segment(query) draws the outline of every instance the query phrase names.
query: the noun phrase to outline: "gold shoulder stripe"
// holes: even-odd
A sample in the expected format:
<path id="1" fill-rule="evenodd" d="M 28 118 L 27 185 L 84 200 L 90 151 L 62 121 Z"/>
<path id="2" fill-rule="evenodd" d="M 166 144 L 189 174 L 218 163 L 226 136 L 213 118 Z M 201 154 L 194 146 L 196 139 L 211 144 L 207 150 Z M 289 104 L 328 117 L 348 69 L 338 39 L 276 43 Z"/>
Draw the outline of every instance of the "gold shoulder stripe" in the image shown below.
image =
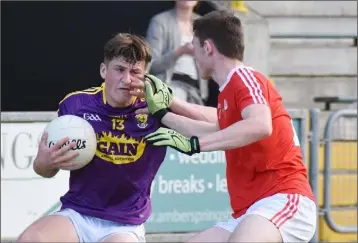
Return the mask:
<path id="1" fill-rule="evenodd" d="M 65 100 L 70 97 L 77 94 L 88 94 L 93 95 L 98 93 L 103 90 L 103 87 L 93 87 L 95 88 L 90 88 L 85 90 L 72 92 L 72 93 L 67 94 L 59 103 L 60 104 Z"/>
<path id="2" fill-rule="evenodd" d="M 98 92 L 98 90 L 102 90 L 102 87 L 92 87 L 90 88 L 89 88 L 85 90 L 82 91 L 84 92 Z"/>

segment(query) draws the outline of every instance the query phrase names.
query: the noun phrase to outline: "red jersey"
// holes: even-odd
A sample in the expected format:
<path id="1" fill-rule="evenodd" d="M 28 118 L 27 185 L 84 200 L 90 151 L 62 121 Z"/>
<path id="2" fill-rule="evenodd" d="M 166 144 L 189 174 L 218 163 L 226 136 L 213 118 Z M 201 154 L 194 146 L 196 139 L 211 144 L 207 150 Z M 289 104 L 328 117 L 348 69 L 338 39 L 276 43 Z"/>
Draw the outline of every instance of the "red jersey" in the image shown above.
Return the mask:
<path id="1" fill-rule="evenodd" d="M 261 140 L 243 147 L 238 148 L 225 151 L 227 166 L 226 171 L 228 190 L 234 218 L 240 217 L 255 202 L 266 197 L 279 193 L 295 193 L 300 194 L 314 200 L 313 194 L 307 178 L 307 171 L 303 161 L 298 139 L 293 126 L 292 120 L 290 116 L 283 106 L 281 97 L 268 79 L 258 72 L 248 67 L 242 66 L 236 68 L 229 73 L 226 83 L 220 88 L 217 113 L 220 129 L 224 129 L 242 120 L 241 113 L 244 108 L 252 104 L 265 104 L 271 109 L 273 131 L 271 135 Z"/>

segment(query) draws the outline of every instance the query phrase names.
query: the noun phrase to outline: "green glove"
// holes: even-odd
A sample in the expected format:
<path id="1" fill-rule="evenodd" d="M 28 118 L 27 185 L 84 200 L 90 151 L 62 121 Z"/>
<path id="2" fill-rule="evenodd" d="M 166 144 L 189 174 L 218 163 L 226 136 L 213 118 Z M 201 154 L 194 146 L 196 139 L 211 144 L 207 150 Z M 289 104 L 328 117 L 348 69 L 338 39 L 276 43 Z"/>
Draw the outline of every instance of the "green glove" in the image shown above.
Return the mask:
<path id="1" fill-rule="evenodd" d="M 145 75 L 146 78 L 150 80 L 150 81 L 146 80 L 145 83 L 146 99 L 148 107 L 149 112 L 154 116 L 160 120 L 163 118 L 168 111 L 166 110 L 170 107 L 173 97 L 173 93 L 169 86 L 164 83 L 159 79 L 156 77 L 152 75 Z"/>
<path id="2" fill-rule="evenodd" d="M 190 139 L 178 133 L 173 130 L 161 127 L 156 131 L 152 133 L 147 135 L 145 138 L 146 141 L 154 145 L 155 146 L 167 146 L 171 147 L 180 152 L 189 155 L 195 154 L 200 152 L 200 148 L 199 141 L 198 137 L 193 136 Z"/>

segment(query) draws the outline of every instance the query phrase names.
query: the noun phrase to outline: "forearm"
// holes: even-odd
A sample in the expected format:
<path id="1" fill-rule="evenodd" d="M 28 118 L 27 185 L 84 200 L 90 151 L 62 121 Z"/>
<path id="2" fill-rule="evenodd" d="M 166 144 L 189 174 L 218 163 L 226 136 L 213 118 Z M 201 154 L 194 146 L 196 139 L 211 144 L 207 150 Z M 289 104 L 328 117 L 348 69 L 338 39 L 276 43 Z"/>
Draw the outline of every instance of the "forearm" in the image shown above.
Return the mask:
<path id="1" fill-rule="evenodd" d="M 209 134 L 199 137 L 200 150 L 203 152 L 213 151 L 220 150 L 227 150 L 245 146 L 258 141 L 270 135 L 271 131 L 267 127 L 267 125 L 259 121 L 249 119 L 240 121 L 233 125 L 225 129 Z"/>
<path id="2" fill-rule="evenodd" d="M 205 121 L 211 123 L 217 124 L 218 121 L 217 118 L 216 108 L 199 105 L 189 103 L 185 101 L 180 100 L 174 97 L 170 109 L 176 114 L 189 118 L 199 121 Z"/>
<path id="3" fill-rule="evenodd" d="M 54 170 L 44 168 L 40 166 L 39 165 L 36 160 L 36 158 L 33 164 L 33 168 L 36 174 L 37 174 L 45 178 L 51 178 L 55 176 L 59 171 L 58 169 L 52 169 Z"/>
<path id="4" fill-rule="evenodd" d="M 193 120 L 186 117 L 175 114 L 171 112 L 169 112 L 162 118 L 161 122 L 168 127 L 184 135 L 189 137 L 192 136 L 204 136 L 207 134 L 209 134 L 219 130 L 219 129 L 216 123 L 209 123 L 211 122 Z"/>

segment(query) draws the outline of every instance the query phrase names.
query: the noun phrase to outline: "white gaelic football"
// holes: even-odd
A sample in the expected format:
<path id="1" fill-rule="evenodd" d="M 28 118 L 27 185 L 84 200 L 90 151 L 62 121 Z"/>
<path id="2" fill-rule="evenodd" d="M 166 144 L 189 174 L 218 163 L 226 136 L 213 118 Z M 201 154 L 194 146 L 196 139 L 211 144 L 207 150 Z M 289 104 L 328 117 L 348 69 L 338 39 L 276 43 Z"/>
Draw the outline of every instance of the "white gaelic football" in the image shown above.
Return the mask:
<path id="1" fill-rule="evenodd" d="M 72 149 L 80 154 L 71 161 L 77 163 L 80 165 L 66 168 L 63 170 L 74 170 L 79 169 L 83 167 L 89 163 L 93 158 L 95 154 L 96 150 L 96 135 L 93 128 L 89 122 L 82 118 L 77 116 L 71 115 L 65 115 L 56 118 L 49 123 L 44 130 L 48 132 L 47 146 L 51 147 L 57 143 L 61 139 L 65 137 L 69 137 L 70 139 L 65 145 L 69 144 L 71 142 L 76 142 L 76 146 Z"/>

